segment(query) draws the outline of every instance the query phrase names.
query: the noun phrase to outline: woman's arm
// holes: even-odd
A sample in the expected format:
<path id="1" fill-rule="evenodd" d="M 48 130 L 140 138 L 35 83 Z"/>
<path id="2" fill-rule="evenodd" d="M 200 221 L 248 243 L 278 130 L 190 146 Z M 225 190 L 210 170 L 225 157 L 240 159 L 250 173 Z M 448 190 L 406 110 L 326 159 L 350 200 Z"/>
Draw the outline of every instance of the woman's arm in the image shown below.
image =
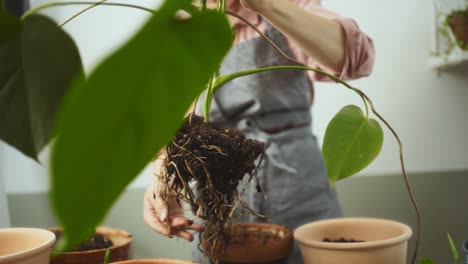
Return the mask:
<path id="1" fill-rule="evenodd" d="M 260 14 L 270 21 L 275 27 L 292 40 L 305 51 L 305 53 L 321 64 L 335 71 L 341 71 L 345 62 L 346 50 L 346 36 L 343 28 L 339 22 L 334 20 L 325 18 L 306 11 L 302 8 L 287 0 L 241 0 L 242 4 L 248 8 Z"/>

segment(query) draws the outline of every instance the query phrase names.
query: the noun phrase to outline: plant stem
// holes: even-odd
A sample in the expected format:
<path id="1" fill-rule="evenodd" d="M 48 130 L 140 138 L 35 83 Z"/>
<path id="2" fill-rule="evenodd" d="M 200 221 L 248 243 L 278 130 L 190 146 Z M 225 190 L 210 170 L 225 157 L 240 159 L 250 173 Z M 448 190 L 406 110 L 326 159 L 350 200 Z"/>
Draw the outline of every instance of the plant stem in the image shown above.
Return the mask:
<path id="1" fill-rule="evenodd" d="M 228 75 L 220 76 L 216 78 L 214 86 L 215 86 L 214 91 L 215 92 L 222 86 L 228 82 L 234 79 L 245 76 L 254 74 L 268 71 L 283 70 L 307 70 L 311 71 L 325 75 L 335 81 L 344 85 L 349 88 L 356 89 L 352 87 L 344 81 L 337 77 L 324 71 L 306 66 L 286 65 L 283 66 L 274 66 L 261 68 L 257 68 L 249 70 L 237 72 Z"/>
<path id="2" fill-rule="evenodd" d="M 102 0 L 98 2 L 97 2 L 94 4 L 88 7 L 87 7 L 74 15 L 59 25 L 59 27 L 62 27 L 69 22 L 80 15 L 93 8 L 102 4 L 108 0 Z"/>
<path id="3" fill-rule="evenodd" d="M 370 106 L 372 111 L 386 126 L 390 130 L 397 142 L 399 147 L 399 155 L 401 168 L 405 183 L 411 200 L 416 213 L 416 217 L 417 221 L 416 226 L 417 230 L 416 231 L 416 235 L 415 248 L 413 254 L 411 263 L 414 264 L 416 261 L 417 256 L 420 242 L 421 216 L 419 207 L 416 200 L 415 196 L 407 175 L 403 155 L 403 146 L 401 141 L 398 135 L 394 129 L 390 125 L 376 110 L 370 98 L 364 93 L 358 89 L 354 88 L 367 100 Z"/>
<path id="4" fill-rule="evenodd" d="M 108 264 L 110 260 L 110 257 L 111 247 L 108 247 L 105 253 L 104 262 L 104 264 Z"/>
<path id="5" fill-rule="evenodd" d="M 44 4 L 31 9 L 24 13 L 22 17 L 20 18 L 23 20 L 27 18 L 27 17 L 40 11 L 47 8 L 59 6 L 74 5 L 95 5 L 96 3 L 97 2 L 85 1 L 76 1 L 72 2 L 56 2 Z M 114 6 L 118 6 L 123 7 L 132 8 L 141 10 L 154 14 L 156 11 L 152 9 L 136 5 L 121 3 L 101 3 L 100 5 Z"/>
<path id="6" fill-rule="evenodd" d="M 206 97 L 204 103 L 204 122 L 209 122 L 209 115 L 211 103 L 213 97 L 214 91 L 214 85 L 216 77 L 216 74 L 213 74 L 210 78 L 207 87 Z"/>
<path id="7" fill-rule="evenodd" d="M 218 0 L 217 3 L 217 8 L 218 12 L 221 12 L 219 13 L 224 14 L 226 10 L 226 0 Z"/>

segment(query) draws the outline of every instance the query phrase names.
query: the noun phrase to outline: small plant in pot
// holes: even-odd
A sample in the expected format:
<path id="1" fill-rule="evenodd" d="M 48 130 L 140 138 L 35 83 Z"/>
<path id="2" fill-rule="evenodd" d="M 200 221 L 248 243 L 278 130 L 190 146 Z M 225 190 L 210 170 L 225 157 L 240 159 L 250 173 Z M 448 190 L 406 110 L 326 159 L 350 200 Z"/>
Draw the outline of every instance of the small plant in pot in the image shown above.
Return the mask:
<path id="1" fill-rule="evenodd" d="M 452 38 L 457 45 L 463 50 L 468 51 L 468 6 L 466 9 L 460 10 L 453 11 L 453 12 L 446 16 L 446 23 L 450 30 Z"/>
<path id="2" fill-rule="evenodd" d="M 438 37 L 442 37 L 437 41 L 444 40 L 434 53 L 434 56 L 440 57 L 447 61 L 454 55 L 459 56 L 463 56 L 463 53 L 468 52 L 468 2 L 461 0 L 457 1 L 448 2 L 440 1 L 435 1 L 435 7 L 437 11 L 435 21 L 436 19 L 436 25 Z M 445 47 L 442 50 L 441 47 Z M 437 44 L 439 46 L 438 41 Z"/>
<path id="3" fill-rule="evenodd" d="M 96 228 L 95 233 L 87 240 L 82 242 L 77 246 L 64 252 L 57 252 L 56 254 L 52 254 L 51 264 L 71 264 L 78 263 L 97 264 L 101 264 L 105 256 L 108 249 L 109 249 L 108 255 L 109 261 L 114 262 L 128 260 L 129 258 L 130 248 L 132 240 L 132 235 L 125 231 L 119 229 L 101 226 L 101 227 Z M 60 228 L 50 228 L 50 230 L 56 234 L 57 238 L 60 238 L 63 230 Z"/>
<path id="4" fill-rule="evenodd" d="M 59 25 L 36 12 L 52 6 L 90 4 L 85 2 L 52 3 L 32 9 L 20 19 L 13 18 L 1 10 L 1 32 L 5 37 L 0 42 L 2 65 L 1 88 L 10 92 L 1 94 L 1 102 L 17 100 L 17 104 L 0 104 L 8 115 L 0 120 L 12 128 L 7 131 L 0 130 L 0 138 L 34 159 L 40 150 L 55 135 L 51 163 L 52 203 L 60 223 L 64 228 L 62 249 L 71 248 L 82 241 L 101 222 L 112 204 L 152 158 L 155 153 L 169 142 L 165 170 L 160 176 L 166 186 L 161 194 L 167 198 L 174 190 L 177 198 L 190 204 L 195 214 L 209 223 L 206 229 L 212 248 L 228 252 L 226 244 L 230 221 L 237 207 L 254 214 L 241 200 L 242 191 L 238 192 L 238 185 L 246 176 L 248 184 L 256 180 L 257 160 L 262 158 L 264 143 L 247 139 L 235 130 L 217 128 L 206 118 L 189 115 L 180 127 L 186 110 L 197 95 L 207 88 L 206 106 L 208 111 L 213 94 L 227 83 L 239 77 L 266 71 L 289 70 L 314 71 L 325 75 L 355 92 L 362 98 L 366 112 L 355 106 L 346 106 L 330 123 L 324 145 L 324 156 L 330 176 L 335 180 L 350 176 L 367 166 L 378 154 L 383 140 L 380 125 L 368 116 L 371 111 L 394 132 L 388 124 L 378 113 L 367 95 L 331 74 L 301 65 L 260 68 L 223 76 L 216 75 L 220 62 L 229 49 L 232 41 L 231 30 L 221 7 L 220 12 L 194 8 L 189 0 L 166 0 L 158 11 L 136 5 L 99 2 L 88 7 L 83 12 L 100 5 L 122 6 L 151 13 L 151 17 L 136 35 L 107 58 L 89 76 L 84 76 L 78 52 L 73 42 L 60 27 L 72 21 L 70 19 Z M 219 160 L 226 160 L 235 170 L 229 174 L 215 166 Z M 193 16 L 185 21 L 174 16 L 181 8 Z M 195 181 L 199 187 L 197 195 L 188 186 Z M 212 156 L 207 161 L 200 154 L 200 148 Z M 335 140 L 341 137 L 352 140 L 346 142 Z M 350 156 L 360 157 L 351 163 Z M 350 149 L 343 156 L 341 149 Z M 206 140 L 197 142 L 196 137 Z M 220 1 L 222 8 L 226 1 Z"/>

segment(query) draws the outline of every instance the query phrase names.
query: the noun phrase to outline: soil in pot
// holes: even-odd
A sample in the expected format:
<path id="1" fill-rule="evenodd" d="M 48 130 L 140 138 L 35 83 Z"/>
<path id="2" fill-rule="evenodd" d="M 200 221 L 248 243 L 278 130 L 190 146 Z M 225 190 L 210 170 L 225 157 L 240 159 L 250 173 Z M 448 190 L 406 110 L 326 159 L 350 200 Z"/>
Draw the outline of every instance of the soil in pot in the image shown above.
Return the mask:
<path id="1" fill-rule="evenodd" d="M 457 43 L 462 49 L 467 50 L 468 50 L 468 8 L 467 10 L 457 11 L 454 12 L 447 16 L 447 23 L 450 28 L 452 31 L 457 41 Z"/>
<path id="2" fill-rule="evenodd" d="M 68 252 L 86 251 L 102 249 L 106 249 L 113 246 L 113 242 L 112 241 L 101 234 L 94 233 L 88 240 L 87 240 L 83 242 L 79 245 L 67 251 Z M 61 232 L 59 231 L 55 231 L 55 234 L 58 242 L 61 236 Z M 55 249 L 55 244 L 54 247 Z"/>
<path id="3" fill-rule="evenodd" d="M 204 122 L 203 118 L 192 113 L 185 120 L 183 124 L 166 148 L 166 157 L 159 178 L 164 185 L 161 195 L 164 199 L 168 199 L 175 194 L 179 203 L 183 201 L 189 204 L 196 217 L 206 221 L 204 232 L 211 234 L 211 240 L 222 245 L 222 236 L 225 224 L 231 219 L 235 211 L 239 213 L 255 213 L 238 199 L 243 193 L 238 191 L 239 184 L 246 176 L 252 184 L 257 184 L 255 180 L 258 165 L 257 160 L 261 161 L 265 148 L 264 143 L 246 138 L 243 134 L 233 129 L 228 129 Z M 196 183 L 194 191 L 188 185 L 192 183 Z M 257 185 L 260 193 L 261 188 Z"/>
<path id="4" fill-rule="evenodd" d="M 362 240 L 349 239 L 342 237 L 338 239 L 323 238 L 322 242 L 339 243 L 357 243 L 366 242 Z"/>

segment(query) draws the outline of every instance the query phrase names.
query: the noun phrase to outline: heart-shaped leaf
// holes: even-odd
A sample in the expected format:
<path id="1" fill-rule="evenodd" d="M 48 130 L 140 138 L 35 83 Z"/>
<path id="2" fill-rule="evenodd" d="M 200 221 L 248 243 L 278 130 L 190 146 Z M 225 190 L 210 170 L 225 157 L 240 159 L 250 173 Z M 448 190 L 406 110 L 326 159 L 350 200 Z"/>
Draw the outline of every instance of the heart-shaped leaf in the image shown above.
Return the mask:
<path id="1" fill-rule="evenodd" d="M 81 60 L 77 48 L 71 38 L 49 18 L 39 15 L 33 15 L 21 22 L 16 18 L 9 15 L 0 4 L 0 112 L 0 139 L 19 150 L 26 155 L 34 159 L 51 138 L 51 128 L 57 112 L 63 98 L 74 78 L 80 78 L 83 74 Z"/>
<path id="2" fill-rule="evenodd" d="M 231 46 L 232 36 L 229 24 L 225 16 L 213 11 L 194 11 L 191 18 L 184 20 L 176 19 L 175 15 L 178 10 L 191 8 L 191 0 L 166 0 L 161 7 L 132 39 L 103 62 L 90 76 L 88 80 L 76 84 L 67 98 L 56 128 L 60 133 L 53 147 L 52 158 L 52 196 L 54 208 L 61 224 L 64 228 L 65 247 L 71 246 L 83 239 L 101 222 L 113 203 L 128 185 L 170 139 L 181 124 L 184 115 L 191 103 L 203 89 L 211 74 L 217 70 L 223 58 Z"/>
<path id="3" fill-rule="evenodd" d="M 383 132 L 381 126 L 376 120 L 366 118 L 359 107 L 352 105 L 348 105 L 341 109 L 337 115 L 331 120 L 326 130 L 323 146 L 323 155 L 330 181 L 332 185 L 337 181 L 353 175 L 368 166 L 379 154 L 383 143 Z"/>

